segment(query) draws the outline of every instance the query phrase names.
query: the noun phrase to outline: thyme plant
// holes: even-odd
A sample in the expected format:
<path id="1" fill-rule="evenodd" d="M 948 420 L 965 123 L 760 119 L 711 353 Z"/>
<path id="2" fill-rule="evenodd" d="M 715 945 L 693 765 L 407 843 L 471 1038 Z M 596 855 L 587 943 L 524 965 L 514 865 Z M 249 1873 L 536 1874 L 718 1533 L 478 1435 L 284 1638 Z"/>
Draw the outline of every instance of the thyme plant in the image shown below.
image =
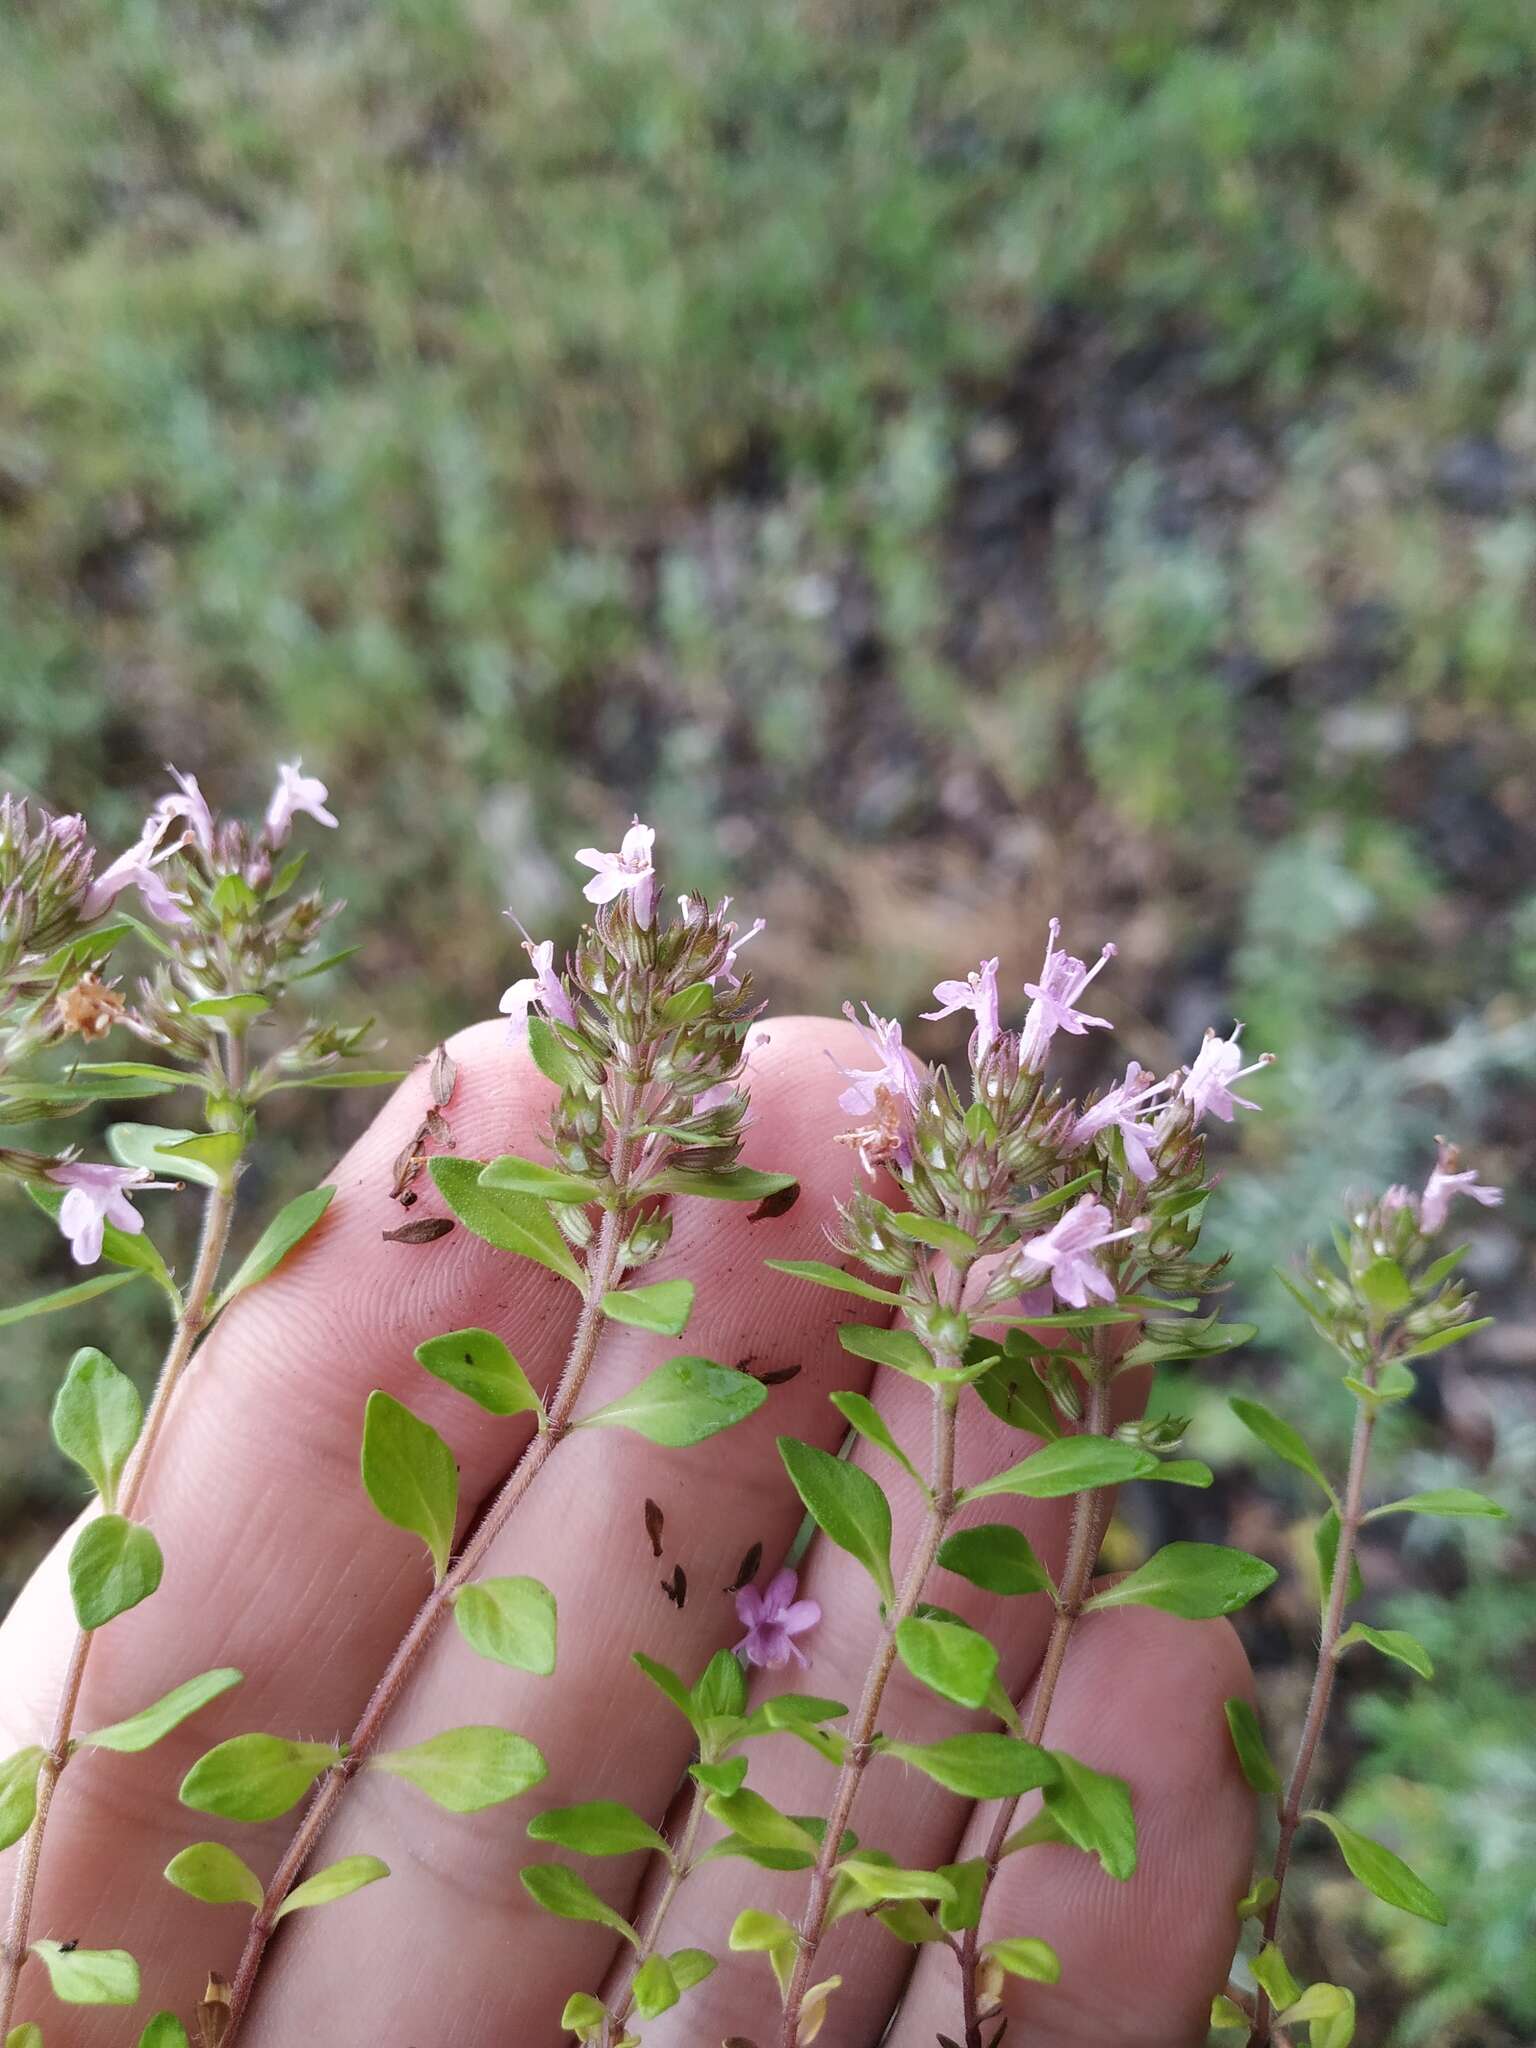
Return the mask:
<path id="1" fill-rule="evenodd" d="M 1210 1128 L 1257 1104 L 1236 1091 L 1271 1063 L 1214 1032 L 1171 1074 L 1141 1068 L 1079 1102 L 1052 1075 L 1056 1042 L 1108 1030 L 1091 969 L 1050 934 L 1017 1029 L 1005 1029 L 998 959 L 937 987 L 934 1015 L 974 1017 L 964 1071 L 924 1070 L 884 1016 L 764 1024 L 730 903 L 663 895 L 651 828 L 634 821 L 617 852 L 581 849 L 591 914 L 568 958 L 532 938 L 498 1024 L 424 1059 L 333 1182 L 283 1206 L 230 1280 L 222 1272 L 238 1186 L 270 1094 L 401 1078 L 356 1067 L 367 1033 L 294 1012 L 334 906 L 297 890 L 296 817 L 334 826 L 322 785 L 287 766 L 259 826 L 215 817 L 189 775 L 153 807 L 139 843 L 99 874 L 84 822 L 0 806 L 0 1117 L 19 1130 L 189 1088 L 202 1127 L 113 1123 L 102 1162 L 77 1147 L 0 1148 L 0 1171 L 54 1216 L 86 1278 L 6 1314 L 41 1314 L 147 1281 L 164 1295 L 171 1334 L 149 1409 L 102 1349 L 80 1349 L 60 1377 L 53 1434 L 94 1490 L 91 1506 L 8 1624 L 7 1641 L 61 1679 L 41 1719 L 29 1684 L 0 1706 L 35 1723 L 0 1768 L 0 1838 L 15 1866 L 0 1972 L 5 2048 L 137 2039 L 141 2048 L 376 2037 L 383 2022 L 465 2040 L 794 2048 L 817 2039 L 976 2048 L 1053 2035 L 1059 2012 L 1124 1976 L 1158 2039 L 1240 2028 L 1250 2041 L 1347 2048 L 1356 2020 L 1348 1987 L 1298 1981 L 1283 1955 L 1283 1891 L 1296 1831 L 1323 1826 L 1363 1883 L 1410 1913 L 1443 1909 L 1394 1852 L 1305 1801 L 1340 1656 L 1374 1650 L 1429 1675 L 1413 1639 L 1355 1620 L 1358 1532 L 1373 1515 L 1499 1513 L 1459 1488 L 1370 1504 L 1371 1431 L 1424 1359 L 1481 1326 L 1440 1235 L 1455 1197 L 1497 1201 L 1445 1147 L 1425 1186 L 1359 1208 L 1295 1291 L 1342 1361 L 1357 1420 L 1347 1476 L 1335 1484 L 1292 1423 L 1235 1396 L 1244 1426 L 1317 1485 L 1324 1616 L 1312 1699 L 1287 1779 L 1272 1764 L 1227 1618 L 1274 1582 L 1272 1563 L 1213 1542 L 1171 1542 L 1125 1575 L 1097 1572 L 1118 1487 L 1212 1484 L 1175 1419 L 1145 1412 L 1158 1367 L 1220 1358 L 1254 1333 L 1220 1317 L 1223 1261 L 1202 1255 Z M 80 1856 L 122 1786 L 93 1778 L 65 1811 L 81 1763 L 165 1748 L 179 1804 L 142 1792 L 105 1868 Z M 192 1184 L 204 1204 L 200 1249 L 184 1285 L 154 1246 L 137 1199 Z M 369 1952 L 367 1907 L 406 1858 L 410 1912 Z M 1271 1868 L 1248 1882 L 1256 1793 L 1275 1807 Z M 1103 1929 L 1148 1928 L 1158 1955 L 1122 1970 Z M 154 959 L 132 996 L 105 972 L 128 941 Z M 197 1660 L 197 1644 L 236 1640 L 272 1670 Z M 110 2008 L 140 2006 L 151 1969 L 161 2009 L 114 2026 Z M 83 1057 L 121 1031 L 145 1058 Z M 249 1512 L 266 1516 L 268 1558 L 250 1559 Z M 140 1610 L 182 1588 L 157 1637 Z M 772 1141 L 789 1171 L 743 1163 Z"/>

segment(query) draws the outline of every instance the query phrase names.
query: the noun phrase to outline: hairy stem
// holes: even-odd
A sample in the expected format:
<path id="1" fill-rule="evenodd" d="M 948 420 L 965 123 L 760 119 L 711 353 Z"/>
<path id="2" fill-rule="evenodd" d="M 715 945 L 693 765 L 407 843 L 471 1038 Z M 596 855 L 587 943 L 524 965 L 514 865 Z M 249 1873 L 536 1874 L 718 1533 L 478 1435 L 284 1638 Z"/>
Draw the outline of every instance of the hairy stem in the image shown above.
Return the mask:
<path id="1" fill-rule="evenodd" d="M 668 1873 L 647 1925 L 642 1934 L 640 1948 L 632 1956 L 624 1986 L 605 2021 L 602 2048 L 622 2036 L 626 2019 L 632 2005 L 634 1981 L 641 1967 L 659 1948 L 661 1932 L 677 1894 L 690 1875 L 692 1859 L 704 1813 L 708 1788 L 695 1782 L 683 1831 L 670 1858 Z"/>
<path id="2" fill-rule="evenodd" d="M 94 1637 L 90 1632 L 79 1631 L 72 1646 L 49 1743 L 38 1775 L 35 1816 L 21 1849 L 4 1944 L 0 1951 L 0 2042 L 10 2030 L 20 1973 L 28 1950 L 31 1920 L 44 1839 L 56 1787 L 70 1756 L 73 1728 Z M 227 1244 L 234 1207 L 234 1185 L 222 1182 L 205 1197 L 199 1250 L 193 1274 L 164 1357 L 143 1429 L 124 1473 L 117 1504 L 119 1512 L 129 1518 L 138 1499 L 171 1402 L 207 1320 L 208 1309 Z"/>
<path id="3" fill-rule="evenodd" d="M 567 1432 L 592 1363 L 605 1320 L 601 1301 L 615 1280 L 623 1232 L 623 1207 L 607 1209 L 589 1262 L 582 1308 L 563 1372 L 547 1411 L 547 1426 L 535 1437 L 472 1532 L 455 1563 L 425 1599 L 373 1691 L 350 1738 L 344 1758 L 324 1778 L 280 1862 L 253 1919 L 231 1990 L 230 2024 L 223 2040 L 231 2048 L 243 2019 L 281 1905 L 329 1826 L 350 1782 L 372 1753 L 384 1724 L 452 1604 L 453 1596 L 476 1572 L 515 1509 Z M 619 1140 L 613 1178 L 623 1184 L 628 1139 Z"/>
<path id="4" fill-rule="evenodd" d="M 825 1927 L 840 1847 L 870 1758 L 882 1700 L 896 1657 L 896 1631 L 915 1611 L 955 1511 L 954 1481 L 957 1388 L 934 1387 L 934 1436 L 927 1516 L 895 1600 L 889 1612 L 850 1727 L 849 1746 L 839 1774 L 825 1830 L 811 1875 L 794 1970 L 785 1998 L 780 2036 L 782 2048 L 795 2048 L 801 2010 Z M 955 1267 L 947 1291 L 947 1306 L 958 1306 L 964 1287 L 965 1268 Z"/>
<path id="5" fill-rule="evenodd" d="M 1296 1756 L 1279 1813 L 1279 1831 L 1272 1872 L 1276 1888 L 1265 1915 L 1262 1932 L 1265 1944 L 1275 1941 L 1293 1843 L 1304 1809 L 1305 1793 L 1330 1706 L 1336 1674 L 1336 1649 L 1342 1630 L 1362 1515 L 1365 1479 L 1375 1422 L 1375 1403 L 1363 1398 L 1357 1407 L 1345 1491 L 1340 1510 L 1339 1536 L 1319 1645 L 1318 1660 Z M 1261 1986 L 1256 1996 L 1249 2048 L 1259 2048 L 1278 2039 L 1272 2025 L 1272 2002 Z M 1381 1362 L 1377 1360 L 1363 1370 L 1367 1384 L 1374 1387 Z"/>
<path id="6" fill-rule="evenodd" d="M 1075 1496 L 1067 1556 L 1057 1591 L 1056 1612 L 1023 1731 L 1023 1739 L 1036 1747 L 1042 1743 L 1070 1640 L 1088 1593 L 1103 1534 L 1107 1491 L 1099 1488 Z M 980 2016 L 977 2010 L 976 1969 L 980 1937 L 980 1914 L 977 1926 L 965 1930 L 959 1946 L 966 2048 L 981 2048 Z M 982 1905 L 996 1875 L 1019 1802 L 1015 1796 L 1001 1803 L 986 1846 Z M 1110 1386 L 1107 1372 L 1101 1369 L 1090 1384 L 1082 1434 L 1107 1435 L 1110 1422 Z"/>

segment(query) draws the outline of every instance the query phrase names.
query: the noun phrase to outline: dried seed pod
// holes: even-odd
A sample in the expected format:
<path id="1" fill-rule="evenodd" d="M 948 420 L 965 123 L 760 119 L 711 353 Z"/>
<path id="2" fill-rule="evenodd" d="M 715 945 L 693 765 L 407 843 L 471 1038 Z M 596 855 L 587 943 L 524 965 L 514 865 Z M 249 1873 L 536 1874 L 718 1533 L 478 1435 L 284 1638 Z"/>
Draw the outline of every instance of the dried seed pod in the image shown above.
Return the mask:
<path id="1" fill-rule="evenodd" d="M 444 1237 L 455 1228 L 454 1220 L 447 1218 L 422 1218 L 407 1223 L 395 1229 L 381 1232 L 384 1241 L 413 1245 L 419 1245 L 434 1242 Z"/>

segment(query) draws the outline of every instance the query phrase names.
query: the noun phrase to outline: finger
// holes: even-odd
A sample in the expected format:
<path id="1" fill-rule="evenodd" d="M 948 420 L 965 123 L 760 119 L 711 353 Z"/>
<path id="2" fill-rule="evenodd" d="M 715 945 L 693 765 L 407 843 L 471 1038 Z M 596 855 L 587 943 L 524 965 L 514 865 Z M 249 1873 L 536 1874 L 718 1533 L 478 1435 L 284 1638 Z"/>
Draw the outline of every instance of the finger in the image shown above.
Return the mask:
<path id="1" fill-rule="evenodd" d="M 1128 1781 L 1136 1819 L 1139 1862 L 1130 1881 L 1106 1877 L 1096 1859 L 1068 1845 L 1037 1845 L 1004 1860 L 988 1899 L 981 1930 L 983 1940 L 1025 1937 L 1047 1940 L 1060 1958 L 1062 1976 L 1054 1986 L 1007 1978 L 1002 2011 L 1026 2025 L 1032 2048 L 1190 2048 L 1206 2039 L 1210 2000 L 1225 1982 L 1238 1931 L 1234 1910 L 1251 1872 L 1257 1812 L 1225 1733 L 1223 1700 L 1252 1696 L 1251 1673 L 1235 1633 L 1226 1621 L 1191 1623 L 1145 1608 L 1124 1608 L 1086 1617 L 1075 1630 L 1048 1724 L 1047 1744 Z M 890 2037 L 890 2048 L 931 2048 L 936 2032 L 957 2033 L 959 1977 L 951 1953 L 932 1946 L 920 1952 L 911 1987 Z M 972 1822 L 961 1854 L 983 1854 L 995 1810 L 981 1809 Z M 1033 1794 L 1019 1809 L 1020 1825 L 1040 1803 Z M 864 2037 L 833 2034 L 834 2048 Z"/>
<path id="2" fill-rule="evenodd" d="M 766 1691 L 807 1688 L 854 1705 L 880 1642 L 882 1627 L 873 1583 L 849 1554 L 821 1541 L 809 1553 L 801 1591 L 823 1607 L 810 1673 L 772 1674 Z M 877 1757 L 863 1775 L 851 1824 L 862 1845 L 887 1851 L 904 1867 L 934 1868 L 955 1858 L 970 1805 L 920 1773 Z M 798 1924 L 806 1906 L 806 1875 L 766 1872 L 743 1860 L 708 1865 L 708 1876 L 683 1887 L 668 1922 L 667 1946 L 719 1946 L 738 1912 L 750 1907 L 779 1912 Z M 877 1921 L 853 1914 L 828 1930 L 816 1975 L 842 1974 L 838 2021 L 849 2041 L 877 2040 L 899 1992 L 903 1968 L 895 1941 Z M 1036 1673 L 1054 1613 L 1046 1597 L 995 1596 L 940 1568 L 929 1580 L 925 1596 L 985 1632 L 1000 1650 L 998 1678 L 1011 1697 L 1020 1697 Z M 648 2048 L 662 2048 L 744 2028 L 741 2021 L 771 1986 L 764 1958 L 751 1954 L 723 1957 L 721 1969 L 667 2018 L 647 2029 Z M 825 1815 L 832 1804 L 837 1771 L 802 1744 L 786 1737 L 752 1744 L 748 1783 L 786 1813 Z M 896 1662 L 879 1708 L 879 1730 L 908 1742 L 925 1742 L 968 1729 L 998 1729 L 994 1716 L 968 1712 L 937 1696 Z M 1002 1471 L 1039 1447 L 1038 1440 L 999 1421 L 977 1397 L 963 1398 L 956 1447 L 956 1485 L 962 1488 Z M 1054 1577 L 1062 1570 L 1074 1508 L 1072 1498 L 1038 1502 L 1004 1494 L 962 1511 L 957 1527 L 999 1521 L 1021 1530 Z M 889 1372 L 876 1381 L 878 1403 L 897 1440 L 920 1470 L 929 1467 L 933 1396 L 928 1388 Z M 917 1490 L 887 1457 L 861 1442 L 854 1456 L 885 1488 L 893 1508 L 893 1557 L 900 1563 L 918 1543 L 926 1510 Z M 1143 1375 L 1125 1375 L 1117 1386 L 1117 1413 L 1134 1412 L 1145 1396 Z"/>
<path id="3" fill-rule="evenodd" d="M 414 1345 L 443 1329 L 480 1322 L 511 1342 L 537 1385 L 553 1379 L 575 1321 L 575 1291 L 541 1268 L 498 1252 L 461 1227 L 427 1247 L 385 1242 L 402 1215 L 389 1198 L 394 1161 L 430 1103 L 425 1070 L 412 1074 L 335 1172 L 335 1199 L 316 1230 L 270 1279 L 237 1301 L 216 1328 L 176 1397 L 137 1511 L 157 1535 L 167 1563 L 160 1593 L 95 1636 L 75 1726 L 85 1730 L 130 1714 L 197 1671 L 232 1664 L 246 1681 L 148 1753 L 132 1757 L 81 1751 L 64 1774 L 53 1812 L 33 1932 L 128 1948 L 146 1959 L 146 1988 L 164 1987 L 171 1954 L 223 1963 L 239 1931 L 162 1883 L 158 1868 L 200 1825 L 175 1803 L 176 1785 L 195 1756 L 225 1736 L 257 1727 L 326 1737 L 350 1726 L 366 1688 L 421 1597 L 421 1567 L 407 1545 L 384 1541 L 357 1477 L 362 1408 L 371 1387 L 384 1386 L 448 1436 L 459 1460 L 465 1519 L 504 1469 L 519 1426 L 493 1425 L 414 1364 Z M 65 1576 L 68 1535 L 24 1592 L 1 1635 L 0 1723 L 9 1744 L 38 1740 L 49 1728 L 75 1630 Z M 449 1113 L 460 1154 L 471 1157 L 536 1148 L 552 1091 L 496 1023 L 454 1040 L 460 1075 Z M 444 1213 L 427 1182 L 414 1215 Z M 94 2040 L 94 2020 L 82 2018 L 77 2038 Z"/>
<path id="4" fill-rule="evenodd" d="M 681 1202 L 672 1245 L 645 1277 L 693 1276 L 699 1301 L 682 1343 L 614 1324 L 604 1332 L 581 1402 L 588 1414 L 680 1349 L 770 1372 L 799 1367 L 752 1418 L 706 1445 L 673 1452 L 620 1429 L 575 1430 L 561 1445 L 484 1561 L 484 1575 L 529 1574 L 551 1586 L 560 1611 L 558 1676 L 549 1680 L 484 1662 L 453 1629 L 441 1632 L 386 1728 L 385 1745 L 399 1748 L 456 1726 L 486 1721 L 518 1731 L 543 1751 L 550 1774 L 529 1799 L 475 1816 L 442 1816 L 399 1782 L 362 1773 L 323 1849 L 323 1861 L 361 1852 L 383 1856 L 394 1876 L 348 1905 L 348 1953 L 408 1956 L 402 1975 L 338 1968 L 336 1924 L 315 1914 L 295 1920 L 252 2012 L 251 2048 L 315 2031 L 353 2038 L 422 2038 L 452 2016 L 452 2038 L 464 2048 L 504 2041 L 514 2016 L 519 2039 L 555 2039 L 565 1997 L 600 1981 L 615 1942 L 608 1929 L 545 1917 L 518 1880 L 531 1860 L 577 1861 L 526 1840 L 526 1822 L 541 1808 L 608 1797 L 660 1818 L 692 1749 L 689 1725 L 629 1661 L 642 1648 L 693 1680 L 712 1653 L 741 1634 L 728 1588 L 751 1544 L 773 1560 L 791 1540 L 800 1511 L 774 1445 L 779 1432 L 835 1442 L 843 1424 L 823 1398 L 830 1376 L 844 1361 L 834 1333 L 846 1304 L 764 1267 L 765 1256 L 808 1256 L 825 1250 L 825 1232 L 856 1168 L 848 1151 L 829 1142 L 839 1081 L 827 1049 L 851 1056 L 842 1025 L 796 1019 L 772 1025 L 754 1060 L 750 1161 L 797 1172 L 801 1197 L 784 1218 L 755 1220 L 742 1205 Z M 627 1907 L 644 1859 L 583 1867 L 605 1896 Z M 663 1558 L 653 1556 L 643 1508 L 648 1497 L 663 1511 Z M 688 1589 L 681 1608 L 661 1588 L 681 1566 Z"/>

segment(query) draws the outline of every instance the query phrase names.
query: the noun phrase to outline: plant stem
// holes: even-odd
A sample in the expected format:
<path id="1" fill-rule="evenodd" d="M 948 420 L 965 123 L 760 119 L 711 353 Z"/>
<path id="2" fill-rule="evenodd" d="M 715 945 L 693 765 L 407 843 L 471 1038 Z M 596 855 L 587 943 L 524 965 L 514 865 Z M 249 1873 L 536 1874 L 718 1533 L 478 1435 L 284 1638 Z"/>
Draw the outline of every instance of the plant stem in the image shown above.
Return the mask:
<path id="1" fill-rule="evenodd" d="M 800 1924 L 798 1954 L 784 2003 L 780 2037 L 782 2048 L 795 2048 L 801 2008 L 825 1927 L 839 1851 L 869 1761 L 883 1695 L 895 1661 L 897 1628 L 914 1613 L 955 1510 L 954 1471 L 958 1388 L 934 1387 L 933 1448 L 927 1517 L 896 1598 L 890 1610 L 851 1725 L 848 1745 L 810 1881 L 806 1908 Z M 956 1266 L 951 1274 L 948 1305 L 957 1306 L 962 1294 L 966 1268 Z M 959 1363 L 941 1356 L 940 1363 Z"/>
<path id="2" fill-rule="evenodd" d="M 11 2025 L 20 1974 L 26 1955 L 44 1837 L 57 1784 L 70 1757 L 73 1728 L 94 1637 L 89 1631 L 79 1631 L 74 1640 L 47 1750 L 38 1773 L 35 1815 L 21 1850 L 5 1939 L 0 1954 L 0 2041 L 4 2040 Z M 234 1187 L 222 1181 L 205 1198 L 199 1250 L 193 1274 L 162 1365 L 143 1429 L 126 1468 L 118 1496 L 117 1511 L 131 1518 L 174 1394 L 189 1363 L 202 1329 L 227 1244 L 234 1206 Z"/>
<path id="3" fill-rule="evenodd" d="M 1279 1814 L 1279 1832 L 1272 1872 L 1276 1888 L 1263 1920 L 1263 1940 L 1267 1945 L 1276 1939 L 1283 1891 L 1294 1839 L 1301 1820 L 1307 1784 L 1329 1710 L 1336 1674 L 1336 1649 L 1341 1632 L 1362 1515 L 1365 1477 L 1375 1423 L 1375 1402 L 1361 1398 L 1356 1412 L 1345 1492 L 1341 1506 L 1339 1536 L 1319 1645 L 1318 1661 L 1297 1752 Z M 1257 1993 L 1248 2048 L 1259 2048 L 1275 2039 L 1271 2024 L 1272 2002 L 1261 1986 Z M 1364 1368 L 1363 1378 L 1374 1388 L 1380 1360 Z"/>
<path id="4" fill-rule="evenodd" d="M 426 1598 L 375 1687 L 352 1734 L 342 1761 L 327 1773 L 303 1817 L 254 1916 L 231 1990 L 230 2023 L 223 2040 L 231 2048 L 243 2019 L 281 1905 L 332 1820 L 349 1783 L 370 1756 L 388 1716 L 452 1604 L 453 1596 L 475 1573 L 529 1487 L 566 1433 L 594 1358 L 604 1321 L 602 1300 L 615 1278 L 622 1238 L 622 1206 L 606 1209 L 588 1268 L 583 1304 L 561 1379 L 548 1409 L 546 1426 L 535 1437 L 472 1532 L 454 1565 Z M 619 1139 L 614 1178 L 622 1183 L 629 1141 Z"/>
<path id="5" fill-rule="evenodd" d="M 1075 1496 L 1067 1557 L 1056 1593 L 1056 1613 L 1038 1677 L 1022 1739 L 1038 1747 L 1042 1742 L 1070 1640 L 1086 1600 L 1102 1537 L 1107 1489 L 1099 1488 Z M 980 1936 L 980 1915 L 976 1926 L 964 1931 L 959 1950 L 967 2048 L 981 2048 L 980 2017 L 976 2008 L 976 1967 Z M 1018 1805 L 1017 1795 L 1001 1804 L 986 1846 L 982 1901 L 994 1880 Z M 1101 1367 L 1090 1382 L 1082 1435 L 1106 1435 L 1110 1425 L 1110 1386 L 1107 1368 Z"/>
<path id="6" fill-rule="evenodd" d="M 704 1814 L 707 1788 L 695 1781 L 683 1832 L 671 1856 L 668 1874 L 642 1938 L 641 1947 L 633 1956 L 624 1987 L 605 2021 L 602 2048 L 623 2034 L 625 2020 L 631 2007 L 634 1982 L 640 1968 L 658 1949 L 661 1931 L 679 1890 L 690 1874 L 692 1858 Z"/>

